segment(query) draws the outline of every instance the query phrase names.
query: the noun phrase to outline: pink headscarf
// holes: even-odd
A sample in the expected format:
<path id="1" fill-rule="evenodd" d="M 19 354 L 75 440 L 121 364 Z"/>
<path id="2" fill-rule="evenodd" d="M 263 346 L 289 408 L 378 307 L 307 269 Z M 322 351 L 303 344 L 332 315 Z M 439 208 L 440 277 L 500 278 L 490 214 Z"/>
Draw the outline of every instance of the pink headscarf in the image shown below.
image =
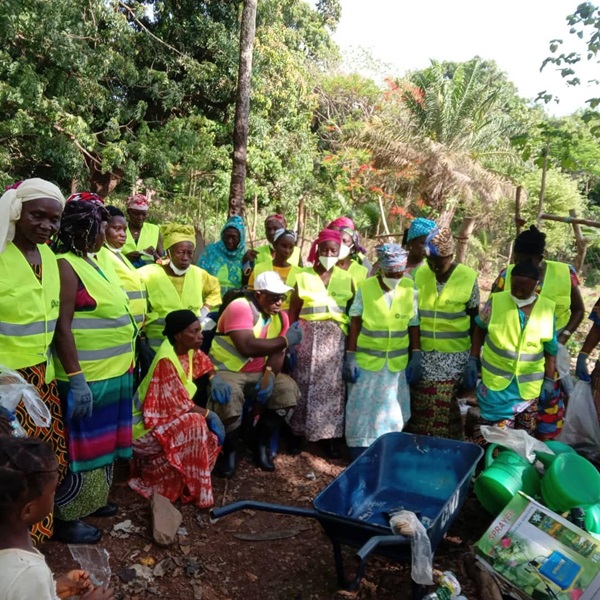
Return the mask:
<path id="1" fill-rule="evenodd" d="M 78 201 L 93 201 L 103 205 L 104 201 L 98 194 L 91 192 L 79 192 L 72 194 L 67 198 L 67 202 Z"/>
<path id="2" fill-rule="evenodd" d="M 327 225 L 327 229 L 350 229 L 355 232 L 355 225 L 352 219 L 348 217 L 342 217 L 337 218 L 331 222 Z"/>
<path id="3" fill-rule="evenodd" d="M 136 210 L 149 211 L 149 203 L 147 197 L 142 194 L 136 194 L 127 198 L 126 204 L 127 208 Z"/>
<path id="4" fill-rule="evenodd" d="M 324 242 L 331 241 L 335 242 L 341 245 L 342 239 L 341 232 L 336 230 L 328 229 L 323 229 L 319 234 L 316 240 L 312 244 L 308 256 L 308 262 L 314 264 L 316 263 L 318 246 L 319 244 Z"/>

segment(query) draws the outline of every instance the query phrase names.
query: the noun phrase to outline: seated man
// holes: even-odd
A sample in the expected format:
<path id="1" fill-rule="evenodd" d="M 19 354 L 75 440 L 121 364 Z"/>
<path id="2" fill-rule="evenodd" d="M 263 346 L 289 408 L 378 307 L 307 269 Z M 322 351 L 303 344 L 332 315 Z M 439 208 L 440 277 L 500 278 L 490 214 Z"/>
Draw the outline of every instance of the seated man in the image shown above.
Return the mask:
<path id="1" fill-rule="evenodd" d="M 225 425 L 226 433 L 222 456 L 218 468 L 223 477 L 234 477 L 236 466 L 236 455 L 245 397 L 255 396 L 257 405 L 265 408 L 256 425 L 257 444 L 254 450 L 254 461 L 262 470 L 273 471 L 274 467 L 269 451 L 269 444 L 272 434 L 277 431 L 287 414 L 297 403 L 299 392 L 297 385 L 290 377 L 281 373 L 286 349 L 301 342 L 302 330 L 296 325 L 290 328 L 287 315 L 281 311 L 282 302 L 291 288 L 285 285 L 277 273 L 268 270 L 256 277 L 253 291 L 249 291 L 226 306 L 219 319 L 209 356 L 219 375 L 211 380 L 211 399 L 209 405 L 219 416 Z M 231 394 L 222 393 L 221 387 L 231 387 Z"/>

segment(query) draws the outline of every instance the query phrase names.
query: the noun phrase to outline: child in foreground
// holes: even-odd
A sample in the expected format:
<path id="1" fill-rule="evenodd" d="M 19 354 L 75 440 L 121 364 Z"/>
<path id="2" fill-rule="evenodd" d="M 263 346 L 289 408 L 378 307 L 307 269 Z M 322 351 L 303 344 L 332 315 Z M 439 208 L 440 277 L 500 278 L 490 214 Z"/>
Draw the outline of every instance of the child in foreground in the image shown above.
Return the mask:
<path id="1" fill-rule="evenodd" d="M 86 571 L 76 570 L 59 577 L 55 581 L 43 555 L 34 548 L 29 532 L 29 527 L 43 519 L 53 508 L 54 496 L 58 481 L 58 462 L 51 448 L 43 441 L 33 438 L 19 438 L 0 435 L 0 544 L 0 600 L 54 600 L 75 597 L 87 600 L 113 600 L 113 590 L 94 588 Z"/>

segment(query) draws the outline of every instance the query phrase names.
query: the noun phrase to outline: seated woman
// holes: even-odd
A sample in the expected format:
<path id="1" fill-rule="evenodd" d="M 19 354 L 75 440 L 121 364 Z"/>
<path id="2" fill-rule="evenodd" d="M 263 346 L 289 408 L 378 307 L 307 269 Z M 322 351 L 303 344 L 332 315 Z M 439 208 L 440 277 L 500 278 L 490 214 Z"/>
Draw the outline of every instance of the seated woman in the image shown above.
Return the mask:
<path id="1" fill-rule="evenodd" d="M 176 310 L 166 316 L 164 334 L 166 338 L 160 347 L 148 372 L 134 396 L 133 417 L 133 450 L 134 460 L 133 475 L 129 481 L 129 486 L 147 499 L 157 492 L 173 502 L 179 498 L 183 503 L 192 503 L 201 508 L 212 506 L 213 498 L 210 474 L 221 448 L 225 434 L 221 421 L 215 413 L 195 405 L 193 399 L 197 388 L 193 381 L 206 374 L 215 377 L 212 364 L 207 356 L 201 351 L 202 335 L 198 318 L 191 310 Z M 227 395 L 227 383 L 221 382 L 221 393 Z"/>

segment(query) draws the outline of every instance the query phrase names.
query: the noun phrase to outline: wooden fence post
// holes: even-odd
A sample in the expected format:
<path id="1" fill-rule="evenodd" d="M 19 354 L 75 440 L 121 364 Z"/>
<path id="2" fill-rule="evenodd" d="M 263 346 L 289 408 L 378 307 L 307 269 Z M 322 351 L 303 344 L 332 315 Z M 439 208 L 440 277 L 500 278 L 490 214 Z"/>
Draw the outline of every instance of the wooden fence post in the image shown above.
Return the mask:
<path id="1" fill-rule="evenodd" d="M 463 264 L 466 260 L 468 248 L 468 241 L 472 233 L 475 226 L 475 217 L 464 217 L 457 237 L 456 261 Z"/>
<path id="2" fill-rule="evenodd" d="M 577 254 L 574 265 L 575 270 L 580 273 L 585 261 L 587 250 L 587 242 L 582 232 L 581 227 L 578 223 L 573 222 L 572 225 L 574 231 L 576 242 Z M 577 218 L 576 210 L 572 209 L 568 211 L 571 217 Z"/>

